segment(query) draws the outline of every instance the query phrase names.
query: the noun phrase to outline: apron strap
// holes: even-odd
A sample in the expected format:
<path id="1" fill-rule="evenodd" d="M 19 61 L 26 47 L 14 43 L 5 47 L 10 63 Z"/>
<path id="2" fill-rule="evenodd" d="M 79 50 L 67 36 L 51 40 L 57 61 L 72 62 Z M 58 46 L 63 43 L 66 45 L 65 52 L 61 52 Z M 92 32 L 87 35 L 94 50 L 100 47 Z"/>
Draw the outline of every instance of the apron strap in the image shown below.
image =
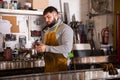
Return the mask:
<path id="1" fill-rule="evenodd" d="M 58 28 L 58 24 L 56 24 L 56 26 L 54 30 L 55 34 Z"/>

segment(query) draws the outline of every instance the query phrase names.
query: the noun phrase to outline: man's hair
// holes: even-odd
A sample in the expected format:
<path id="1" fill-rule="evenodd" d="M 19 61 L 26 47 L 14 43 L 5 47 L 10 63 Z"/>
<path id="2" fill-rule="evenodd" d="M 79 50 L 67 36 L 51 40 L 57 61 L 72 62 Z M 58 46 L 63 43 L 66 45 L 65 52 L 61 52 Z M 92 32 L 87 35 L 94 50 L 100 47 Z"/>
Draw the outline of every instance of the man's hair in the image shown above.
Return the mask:
<path id="1" fill-rule="evenodd" d="M 52 6 L 47 7 L 44 11 L 43 14 L 44 15 L 45 15 L 49 12 L 52 13 L 53 11 L 57 12 L 58 15 L 58 12 L 56 8 Z"/>

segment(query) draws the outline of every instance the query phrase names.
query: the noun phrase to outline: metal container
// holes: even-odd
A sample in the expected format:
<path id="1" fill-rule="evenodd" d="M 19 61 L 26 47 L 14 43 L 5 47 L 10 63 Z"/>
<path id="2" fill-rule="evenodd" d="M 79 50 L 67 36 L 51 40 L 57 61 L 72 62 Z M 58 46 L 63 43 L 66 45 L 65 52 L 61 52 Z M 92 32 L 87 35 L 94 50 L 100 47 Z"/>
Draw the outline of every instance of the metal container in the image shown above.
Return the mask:
<path id="1" fill-rule="evenodd" d="M 77 64 L 86 63 L 99 63 L 108 62 L 108 56 L 94 56 L 90 57 L 78 57 L 74 58 L 71 60 L 73 64 Z"/>

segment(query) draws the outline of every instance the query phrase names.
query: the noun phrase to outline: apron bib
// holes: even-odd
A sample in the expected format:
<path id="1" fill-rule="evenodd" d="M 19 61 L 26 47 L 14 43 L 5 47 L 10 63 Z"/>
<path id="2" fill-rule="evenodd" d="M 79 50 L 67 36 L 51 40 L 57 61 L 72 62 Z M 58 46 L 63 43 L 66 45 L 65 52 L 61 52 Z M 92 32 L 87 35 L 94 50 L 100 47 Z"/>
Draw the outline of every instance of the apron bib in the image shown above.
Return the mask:
<path id="1" fill-rule="evenodd" d="M 45 72 L 52 72 L 63 71 L 67 70 L 67 59 L 61 54 L 57 53 L 45 52 L 44 58 L 45 60 Z M 51 46 L 58 46 L 59 45 L 57 40 L 56 37 L 56 31 L 58 27 L 56 26 L 55 30 L 52 32 L 47 33 L 45 37 L 45 44 Z"/>

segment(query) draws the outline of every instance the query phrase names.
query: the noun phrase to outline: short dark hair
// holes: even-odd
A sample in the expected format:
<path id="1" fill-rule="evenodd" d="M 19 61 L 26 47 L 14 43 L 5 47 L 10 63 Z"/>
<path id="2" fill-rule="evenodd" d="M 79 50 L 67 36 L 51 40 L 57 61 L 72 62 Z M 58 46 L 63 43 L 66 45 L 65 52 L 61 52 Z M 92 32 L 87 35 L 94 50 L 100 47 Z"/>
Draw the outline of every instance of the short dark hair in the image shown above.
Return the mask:
<path id="1" fill-rule="evenodd" d="M 50 13 L 54 11 L 58 13 L 58 11 L 55 7 L 51 6 L 48 7 L 44 10 L 43 15 L 46 15 L 49 11 Z"/>

